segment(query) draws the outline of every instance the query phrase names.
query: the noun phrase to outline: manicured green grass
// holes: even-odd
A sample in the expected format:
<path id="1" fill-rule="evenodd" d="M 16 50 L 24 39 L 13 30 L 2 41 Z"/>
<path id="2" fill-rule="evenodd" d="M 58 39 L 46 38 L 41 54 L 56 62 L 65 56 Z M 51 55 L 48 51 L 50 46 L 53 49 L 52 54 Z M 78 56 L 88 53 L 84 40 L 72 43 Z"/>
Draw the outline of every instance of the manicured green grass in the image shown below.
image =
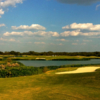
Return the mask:
<path id="1" fill-rule="evenodd" d="M 77 67 L 75 68 L 68 67 L 70 68 L 62 68 L 51 71 L 45 72 L 47 73 L 37 75 L 29 76 L 20 77 L 10 78 L 0 78 L 0 100 L 99 100 L 100 98 L 100 70 L 95 71 L 97 72 L 89 73 L 76 74 L 72 74 L 66 75 L 68 74 L 62 75 L 56 75 L 55 72 L 69 70 L 74 70 L 78 68 Z"/>
<path id="2" fill-rule="evenodd" d="M 1 60 L 2 59 L 11 58 L 13 60 L 34 60 L 39 59 L 52 60 L 56 60 L 54 59 L 58 60 L 56 59 L 60 60 L 58 59 L 63 60 L 61 59 L 65 60 L 67 59 L 70 60 L 68 59 L 72 60 L 70 59 L 75 60 L 84 60 L 82 59 L 87 60 L 85 59 L 89 60 L 87 59 L 93 59 L 97 58 L 100 59 L 100 57 L 94 56 L 41 56 L 27 55 L 23 55 L 18 57 L 14 55 L 0 55 Z"/>
<path id="3" fill-rule="evenodd" d="M 95 58 L 93 59 L 98 58 L 100 59 L 100 57 L 92 56 L 87 57 L 85 56 L 35 56 L 29 55 L 25 56 L 25 55 L 21 57 L 11 57 L 11 59 L 15 60 L 13 59 L 17 60 L 15 59 L 22 60 L 32 60 L 41 59 L 50 60 L 59 59 L 57 60 L 61 59 L 59 60 L 64 59 L 68 59 L 72 60 L 70 59 L 77 60 L 87 59 L 91 59 Z"/>

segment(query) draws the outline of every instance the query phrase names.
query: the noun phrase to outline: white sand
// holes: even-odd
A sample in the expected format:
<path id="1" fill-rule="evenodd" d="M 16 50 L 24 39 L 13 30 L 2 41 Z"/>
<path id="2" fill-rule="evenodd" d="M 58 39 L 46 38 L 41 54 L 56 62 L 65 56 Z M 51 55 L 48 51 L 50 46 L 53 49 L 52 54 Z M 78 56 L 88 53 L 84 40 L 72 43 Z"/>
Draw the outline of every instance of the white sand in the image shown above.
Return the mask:
<path id="1" fill-rule="evenodd" d="M 60 72 L 54 73 L 57 74 L 69 74 L 82 73 L 95 72 L 96 69 L 100 68 L 100 67 L 81 67 L 76 70 L 72 71 Z"/>
<path id="2" fill-rule="evenodd" d="M 46 59 L 44 58 L 35 58 L 38 59 Z"/>

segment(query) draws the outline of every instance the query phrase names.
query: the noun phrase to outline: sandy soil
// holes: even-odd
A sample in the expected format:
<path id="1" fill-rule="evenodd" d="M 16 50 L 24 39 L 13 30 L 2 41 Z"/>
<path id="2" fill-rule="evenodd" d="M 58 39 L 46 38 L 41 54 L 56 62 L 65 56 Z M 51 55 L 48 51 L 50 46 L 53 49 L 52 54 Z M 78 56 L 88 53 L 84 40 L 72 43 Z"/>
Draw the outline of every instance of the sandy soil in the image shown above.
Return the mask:
<path id="1" fill-rule="evenodd" d="M 38 59 L 46 59 L 44 58 L 35 58 Z"/>
<path id="2" fill-rule="evenodd" d="M 81 67 L 76 70 L 72 71 L 60 72 L 54 73 L 57 74 L 70 74 L 81 73 L 94 72 L 95 72 L 96 69 L 100 68 L 100 67 L 97 67 L 93 66 L 91 67 Z"/>

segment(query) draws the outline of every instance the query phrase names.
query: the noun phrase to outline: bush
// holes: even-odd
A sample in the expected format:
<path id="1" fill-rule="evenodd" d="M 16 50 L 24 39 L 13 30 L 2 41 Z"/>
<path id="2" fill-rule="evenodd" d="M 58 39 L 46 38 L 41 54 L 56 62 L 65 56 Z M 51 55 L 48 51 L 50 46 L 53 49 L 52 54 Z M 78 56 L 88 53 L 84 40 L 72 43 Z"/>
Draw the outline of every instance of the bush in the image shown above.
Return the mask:
<path id="1" fill-rule="evenodd" d="M 7 58 L 7 62 L 11 62 L 12 61 L 11 58 Z"/>
<path id="2" fill-rule="evenodd" d="M 46 67 L 44 67 L 43 70 L 44 73 L 48 71 L 48 68 Z"/>
<path id="3" fill-rule="evenodd" d="M 4 65 L 0 65 L 0 77 L 4 78 L 7 77 L 16 77 L 21 76 L 34 75 L 44 73 L 48 71 L 48 70 L 52 70 L 60 68 L 73 67 L 80 67 L 84 66 L 97 65 L 95 64 L 83 64 L 69 65 L 55 66 L 41 67 L 26 66 L 22 66 L 17 63 L 9 63 L 8 61 L 8 63 Z M 99 73 L 100 69 L 97 70 Z"/>

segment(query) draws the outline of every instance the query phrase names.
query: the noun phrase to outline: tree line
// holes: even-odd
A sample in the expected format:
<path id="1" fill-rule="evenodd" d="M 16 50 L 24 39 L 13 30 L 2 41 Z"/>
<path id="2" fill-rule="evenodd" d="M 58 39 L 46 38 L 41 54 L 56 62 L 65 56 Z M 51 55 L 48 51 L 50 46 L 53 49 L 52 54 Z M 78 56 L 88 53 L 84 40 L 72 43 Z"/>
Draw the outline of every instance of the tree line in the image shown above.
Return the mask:
<path id="1" fill-rule="evenodd" d="M 24 52 L 10 51 L 6 51 L 4 52 L 0 51 L 0 55 L 17 55 L 15 56 L 20 55 L 35 55 L 39 56 L 37 55 L 44 56 L 62 56 L 60 55 L 64 56 L 62 55 L 73 56 L 100 56 L 100 52 L 99 51 L 93 52 L 54 52 L 50 51 L 46 52 L 36 52 L 34 51 Z"/>

